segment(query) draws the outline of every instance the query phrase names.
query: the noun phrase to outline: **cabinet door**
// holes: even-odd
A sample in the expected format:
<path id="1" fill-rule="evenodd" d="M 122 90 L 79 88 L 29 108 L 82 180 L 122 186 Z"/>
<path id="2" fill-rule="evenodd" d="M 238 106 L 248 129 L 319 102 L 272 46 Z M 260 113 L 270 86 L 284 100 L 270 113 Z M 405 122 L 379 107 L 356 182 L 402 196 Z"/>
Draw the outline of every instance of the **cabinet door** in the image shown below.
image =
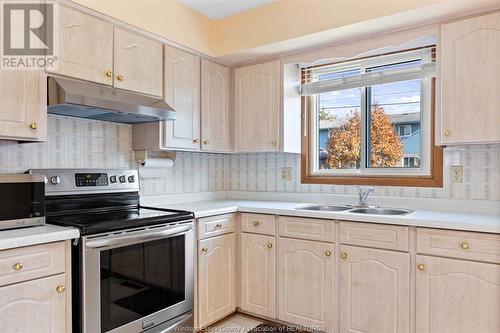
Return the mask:
<path id="1" fill-rule="evenodd" d="M 500 332 L 500 265 L 424 256 L 417 256 L 416 289 L 416 324 L 418 333 L 495 333 Z"/>
<path id="2" fill-rule="evenodd" d="M 231 138 L 230 134 L 232 128 L 229 105 L 230 101 L 230 69 L 206 60 L 201 60 L 201 130 L 202 150 L 226 152 L 231 151 Z"/>
<path id="3" fill-rule="evenodd" d="M 454 143 L 500 142 L 500 113 L 498 109 L 500 104 L 500 56 L 500 11 L 492 14 L 473 18 L 443 25 L 441 31 L 441 111 L 442 123 L 441 142 L 445 144 Z"/>
<path id="4" fill-rule="evenodd" d="M 241 276 L 240 305 L 241 309 L 257 315 L 261 315 L 266 317 L 275 318 L 275 291 L 276 285 L 275 281 L 276 267 L 276 237 L 243 233 L 241 235 Z"/>
<path id="5" fill-rule="evenodd" d="M 164 122 L 165 129 L 164 142 L 165 148 L 174 148 L 196 150 L 200 150 L 200 59 L 196 56 L 170 46 L 165 46 L 165 100 L 176 112 L 177 120 Z"/>
<path id="6" fill-rule="evenodd" d="M 66 322 L 68 308 L 66 308 L 66 291 L 58 292 L 58 286 L 64 286 L 66 279 L 64 274 L 49 277 L 11 285 L 0 288 L 0 332 L 35 332 L 39 333 L 70 332 L 70 323 Z"/>
<path id="7" fill-rule="evenodd" d="M 254 65 L 235 69 L 235 151 L 246 152 L 276 151 L 279 150 L 280 125 L 280 61 L 274 61 L 267 63 Z"/>
<path id="8" fill-rule="evenodd" d="M 163 53 L 162 44 L 154 40 L 114 27 L 114 76 L 115 74 L 114 86 L 118 88 L 158 97 L 163 97 Z"/>
<path id="9" fill-rule="evenodd" d="M 199 241 L 198 255 L 198 307 L 199 325 L 202 327 L 221 319 L 233 312 L 236 308 L 235 275 L 235 238 L 234 233 Z"/>
<path id="10" fill-rule="evenodd" d="M 295 324 L 307 326 L 327 332 L 333 332 L 334 300 L 334 267 L 333 244 L 318 242 L 280 238 L 278 244 L 278 262 L 279 268 L 278 272 L 279 286 L 278 318 Z"/>
<path id="11" fill-rule="evenodd" d="M 404 333 L 409 332 L 409 310 L 410 268 L 410 259 L 409 254 L 390 251 L 348 246 L 341 246 L 340 285 L 340 332 L 351 333 L 365 332 Z"/>
<path id="12" fill-rule="evenodd" d="M 35 141 L 46 140 L 47 130 L 46 126 L 47 118 L 47 101 L 46 97 L 47 85 L 45 74 L 37 71 L 7 70 L 0 70 L 0 89 L 2 96 L 2 100 L 0 106 L 0 138 L 4 139 L 25 140 Z"/>
<path id="13" fill-rule="evenodd" d="M 49 71 L 62 75 L 103 84 L 112 85 L 113 81 L 113 25 L 105 21 L 64 6 L 60 6 L 59 27 L 59 40 L 57 69 Z"/>

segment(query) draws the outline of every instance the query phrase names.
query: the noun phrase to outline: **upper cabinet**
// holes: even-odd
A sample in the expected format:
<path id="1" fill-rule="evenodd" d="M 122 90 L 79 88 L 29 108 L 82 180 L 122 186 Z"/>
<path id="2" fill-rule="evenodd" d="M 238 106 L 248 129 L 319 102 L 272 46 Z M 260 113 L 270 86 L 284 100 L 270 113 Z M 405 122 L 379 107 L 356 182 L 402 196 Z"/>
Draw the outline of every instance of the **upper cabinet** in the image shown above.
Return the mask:
<path id="1" fill-rule="evenodd" d="M 168 121 L 164 123 L 165 128 L 163 148 L 174 148 L 196 150 L 200 150 L 200 58 L 194 55 L 170 46 L 165 46 L 165 100 L 176 111 L 177 117 L 175 121 Z"/>
<path id="2" fill-rule="evenodd" d="M 202 59 L 201 64 L 201 145 L 202 150 L 207 151 L 229 152 L 232 149 L 231 130 L 230 95 L 230 69 L 212 62 Z"/>
<path id="3" fill-rule="evenodd" d="M 159 97 L 163 97 L 163 51 L 161 43 L 128 31 L 115 27 L 110 23 L 79 11 L 60 5 L 59 36 L 59 55 L 57 68 L 48 70 L 52 73 L 75 78 L 114 86 L 118 88 Z"/>
<path id="4" fill-rule="evenodd" d="M 114 32 L 114 72 L 115 76 L 114 85 L 117 88 L 128 90 L 159 97 L 163 97 L 163 47 L 161 43 L 115 27 Z"/>
<path id="5" fill-rule="evenodd" d="M 272 61 L 272 62 L 237 68 L 235 70 L 235 150 L 238 152 L 255 152 L 278 151 L 280 147 L 280 61 Z"/>
<path id="6" fill-rule="evenodd" d="M 66 76 L 109 85 L 113 85 L 113 25 L 107 22 L 73 9 L 63 6 L 59 6 L 60 10 L 59 21 L 59 46 L 58 67 L 50 70 L 50 72 Z"/>
<path id="7" fill-rule="evenodd" d="M 499 110 L 500 100 L 500 55 L 500 12 L 458 21 L 443 25 L 441 31 L 441 144 L 483 143 L 500 141 L 500 114 Z"/>
<path id="8" fill-rule="evenodd" d="M 47 82 L 45 74 L 38 71 L 20 70 L 0 70 L 0 89 L 2 96 L 2 102 L 0 106 L 0 139 L 6 139 L 24 141 L 39 141 L 46 140 L 47 132 L 46 123 L 47 119 L 47 103 L 46 90 Z"/>

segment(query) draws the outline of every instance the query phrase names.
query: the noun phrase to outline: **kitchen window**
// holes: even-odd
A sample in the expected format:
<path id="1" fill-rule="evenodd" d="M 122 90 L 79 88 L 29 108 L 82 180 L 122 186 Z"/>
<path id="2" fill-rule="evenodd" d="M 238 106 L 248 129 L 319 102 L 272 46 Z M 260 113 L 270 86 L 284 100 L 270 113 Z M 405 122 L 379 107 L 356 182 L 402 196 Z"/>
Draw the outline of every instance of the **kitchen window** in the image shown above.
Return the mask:
<path id="1" fill-rule="evenodd" d="M 303 69 L 301 86 L 303 117 L 303 135 L 302 182 L 323 184 L 362 184 L 406 186 L 442 186 L 442 150 L 434 145 L 435 63 L 435 49 L 434 46 L 319 66 L 311 66 Z"/>

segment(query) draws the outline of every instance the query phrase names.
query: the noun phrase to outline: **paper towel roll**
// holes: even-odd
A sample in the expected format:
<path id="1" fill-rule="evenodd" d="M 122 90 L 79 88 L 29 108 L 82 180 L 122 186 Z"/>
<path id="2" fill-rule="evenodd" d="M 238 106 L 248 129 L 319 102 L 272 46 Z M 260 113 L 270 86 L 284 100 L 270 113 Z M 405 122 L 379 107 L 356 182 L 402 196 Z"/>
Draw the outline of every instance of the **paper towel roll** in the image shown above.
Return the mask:
<path id="1" fill-rule="evenodd" d="M 140 178 L 144 179 L 149 178 L 160 178 L 165 177 L 167 173 L 167 168 L 173 167 L 173 160 L 165 158 L 147 158 L 146 160 L 139 164 L 139 174 Z"/>

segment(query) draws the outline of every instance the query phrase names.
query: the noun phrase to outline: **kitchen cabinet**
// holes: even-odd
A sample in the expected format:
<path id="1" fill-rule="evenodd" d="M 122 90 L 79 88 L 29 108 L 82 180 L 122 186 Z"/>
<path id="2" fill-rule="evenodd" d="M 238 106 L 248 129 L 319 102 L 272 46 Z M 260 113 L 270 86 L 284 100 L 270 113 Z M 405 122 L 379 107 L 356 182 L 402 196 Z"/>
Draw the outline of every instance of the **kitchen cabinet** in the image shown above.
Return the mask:
<path id="1" fill-rule="evenodd" d="M 0 70 L 0 90 L 2 93 L 2 102 L 0 106 L 0 139 L 5 139 L 23 141 L 42 141 L 46 140 L 47 134 L 47 98 L 46 94 L 47 86 L 47 82 L 45 74 L 39 71 L 19 70 Z"/>
<path id="2" fill-rule="evenodd" d="M 489 333 L 499 333 L 500 323 L 500 265 L 418 255 L 417 260 L 416 287 L 416 333 L 470 333 L 474 332 Z"/>
<path id="3" fill-rule="evenodd" d="M 60 10 L 59 29 L 58 63 L 55 69 L 47 69 L 48 72 L 83 80 L 104 84 L 139 93 L 159 97 L 163 97 L 163 47 L 161 43 L 156 41 L 114 26 L 110 23 L 98 18 L 64 6 L 59 6 Z"/>
<path id="4" fill-rule="evenodd" d="M 453 144 L 500 142 L 500 113 L 498 109 L 500 102 L 500 56 L 500 11 L 490 14 L 457 21 L 442 25 L 441 29 L 440 56 L 441 76 L 441 143 L 446 145 Z"/>
<path id="5" fill-rule="evenodd" d="M 38 332 L 42 333 L 63 332 L 71 332 L 71 314 L 70 257 L 70 241 L 64 241 L 9 249 L 0 251 L 0 332 Z"/>
<path id="6" fill-rule="evenodd" d="M 410 331 L 410 255 L 405 253 L 352 246 L 341 245 L 340 282 L 340 331 L 344 333 L 366 332 L 405 333 Z"/>
<path id="7" fill-rule="evenodd" d="M 327 332 L 333 332 L 334 302 L 334 265 L 333 244 L 293 239 L 279 238 L 278 245 L 278 319 L 300 325 L 312 327 Z"/>
<path id="8" fill-rule="evenodd" d="M 236 68 L 235 73 L 235 148 L 236 152 L 254 152 L 279 151 L 280 147 L 280 114 L 281 110 L 280 103 L 280 61 L 273 61 L 271 62 Z"/>
<path id="9" fill-rule="evenodd" d="M 59 8 L 59 25 L 58 23 L 59 40 L 57 66 L 53 69 L 48 69 L 48 72 L 102 84 L 113 85 L 113 25 L 110 23 L 87 14 L 75 9 L 60 5 Z"/>
<path id="10" fill-rule="evenodd" d="M 231 233 L 224 235 L 210 238 L 199 241 L 198 252 L 198 326 L 203 327 L 221 319 L 235 311 L 236 308 L 235 271 L 235 234 Z"/>
<path id="11" fill-rule="evenodd" d="M 170 46 L 165 46 L 165 71 L 164 75 L 165 81 L 165 89 L 164 94 L 165 100 L 176 112 L 176 120 L 164 122 L 164 135 L 163 148 L 174 148 L 196 150 L 200 150 L 200 57 Z"/>
<path id="12" fill-rule="evenodd" d="M 70 328 L 66 319 L 66 314 L 69 310 L 66 306 L 66 301 L 65 290 L 61 289 L 65 284 L 65 274 L 60 274 L 44 278 L 11 285 L 0 288 L 0 326 L 0 332 L 37 332 L 41 333 L 64 332 L 70 332 Z"/>
<path id="13" fill-rule="evenodd" d="M 260 235 L 256 234 L 241 233 L 241 258 L 240 265 L 241 269 L 240 302 L 240 308 L 253 314 L 271 318 L 275 318 L 276 288 L 276 238 L 273 236 Z"/>
<path id="14" fill-rule="evenodd" d="M 163 98 L 163 47 L 161 43 L 128 31 L 114 27 L 114 42 L 113 46 L 114 58 L 114 86 L 118 88 Z"/>
<path id="15" fill-rule="evenodd" d="M 232 150 L 232 140 L 231 135 L 233 127 L 231 123 L 232 118 L 230 111 L 230 68 L 203 59 L 201 62 L 201 149 L 207 151 L 228 152 Z"/>

